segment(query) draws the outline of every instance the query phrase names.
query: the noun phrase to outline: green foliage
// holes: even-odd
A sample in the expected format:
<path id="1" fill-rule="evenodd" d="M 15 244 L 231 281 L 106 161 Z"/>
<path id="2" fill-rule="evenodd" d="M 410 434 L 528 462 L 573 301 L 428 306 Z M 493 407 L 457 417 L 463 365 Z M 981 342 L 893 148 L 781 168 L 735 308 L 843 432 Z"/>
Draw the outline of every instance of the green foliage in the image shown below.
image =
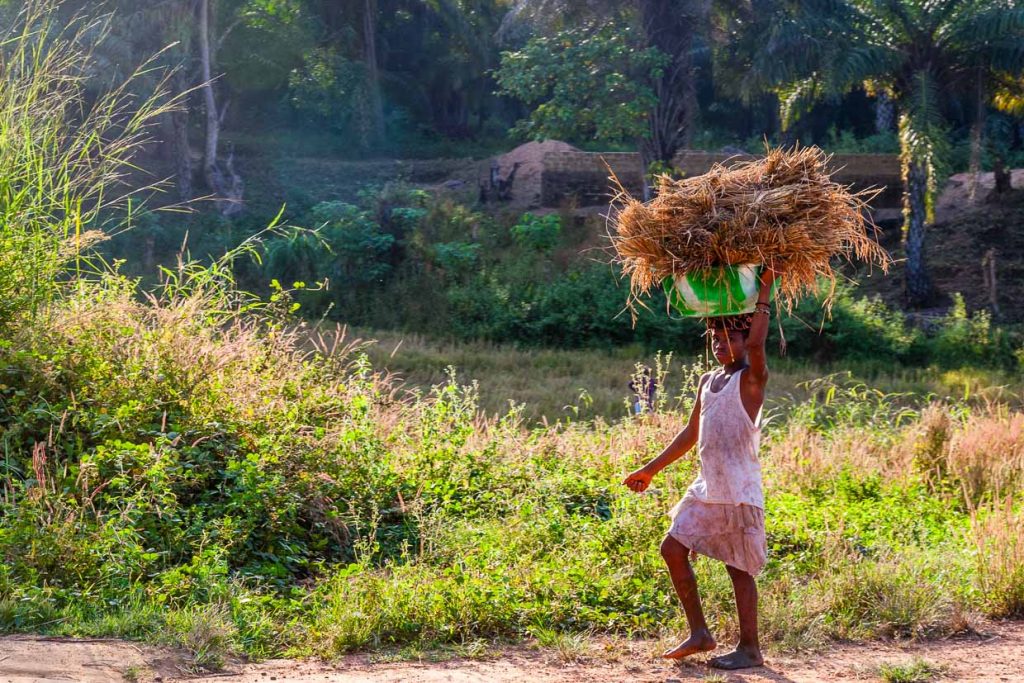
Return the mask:
<path id="1" fill-rule="evenodd" d="M 452 277 L 459 278 L 464 277 L 475 270 L 480 261 L 481 245 L 476 243 L 458 242 L 443 242 L 434 245 L 434 262 Z"/>
<path id="2" fill-rule="evenodd" d="M 523 248 L 540 252 L 549 252 L 558 244 L 562 229 L 560 216 L 553 213 L 542 216 L 526 213 L 519 220 L 509 231 L 517 244 Z"/>
<path id="3" fill-rule="evenodd" d="M 296 231 L 268 241 L 265 246 L 264 272 L 276 281 L 293 282 L 296 290 L 306 289 L 306 282 L 323 282 L 324 286 L 297 296 L 299 302 L 306 305 L 311 315 L 323 314 L 338 300 L 348 310 L 359 305 L 361 296 L 368 287 L 377 285 L 392 273 L 390 255 L 395 243 L 394 236 L 384 232 L 368 211 L 344 202 L 321 202 L 310 211 L 308 221 L 317 227 L 310 230 Z M 338 293 L 332 296 L 331 287 Z"/>
<path id="4" fill-rule="evenodd" d="M 288 79 L 290 102 L 295 109 L 337 132 L 365 142 L 367 138 L 367 131 L 371 123 L 368 119 L 368 87 L 364 64 L 347 59 L 331 48 L 316 48 L 303 57 L 303 65 L 293 70 Z"/>
<path id="5" fill-rule="evenodd" d="M 337 257 L 337 270 L 342 284 L 375 282 L 386 276 L 390 270 L 390 265 L 385 261 L 385 257 L 394 244 L 394 236 L 380 232 L 380 227 L 367 213 L 352 205 L 339 202 L 324 202 L 314 207 L 310 215 L 325 240 Z"/>
<path id="6" fill-rule="evenodd" d="M 943 672 L 943 668 L 921 658 L 916 658 L 908 662 L 904 663 L 885 662 L 878 666 L 878 674 L 885 683 L 926 683 L 940 676 Z"/>
<path id="7" fill-rule="evenodd" d="M 959 368 L 967 366 L 1001 368 L 1012 371 L 1019 367 L 1014 337 L 1004 329 L 992 325 L 990 314 L 982 309 L 968 315 L 962 296 L 954 294 L 954 304 L 950 312 L 926 330 L 911 325 L 905 314 L 887 305 L 878 298 L 856 298 L 849 287 L 840 286 L 832 296 L 830 312 L 823 312 L 824 292 L 800 302 L 792 316 L 783 319 L 782 325 L 787 342 L 787 352 L 798 356 L 811 357 L 819 361 L 855 360 L 869 363 L 882 357 L 911 365 L 932 365 L 944 368 Z"/>
<path id="8" fill-rule="evenodd" d="M 847 130 L 840 131 L 834 125 L 829 129 L 827 138 L 820 145 L 831 154 L 899 154 L 899 141 L 896 135 L 888 131 L 876 133 L 862 138 L 856 137 L 853 131 Z"/>
<path id="9" fill-rule="evenodd" d="M 1017 364 L 1011 341 L 1003 330 L 993 327 L 989 311 L 980 310 L 968 315 L 963 297 L 958 292 L 954 297 L 953 307 L 942 321 L 932 343 L 933 351 L 936 361 L 950 367 L 977 366 L 1004 367 L 1013 370 Z"/>
<path id="10" fill-rule="evenodd" d="M 657 98 L 650 84 L 660 70 L 667 67 L 668 59 L 654 48 L 641 48 L 634 28 L 620 22 L 612 21 L 594 26 L 572 27 L 551 36 L 532 37 L 521 50 L 502 53 L 501 66 L 496 73 L 496 79 L 503 93 L 512 96 L 533 109 L 531 115 L 517 124 L 515 133 L 533 138 L 578 139 L 617 141 L 639 138 L 647 134 L 647 116 L 657 103 Z"/>
<path id="11" fill-rule="evenodd" d="M 922 363 L 927 356 L 921 331 L 907 325 L 903 314 L 887 305 L 878 298 L 856 298 L 850 286 L 840 284 L 832 296 L 830 310 L 825 310 L 827 290 L 822 288 L 815 297 L 807 297 L 798 304 L 792 316 L 782 317 L 782 327 L 787 343 L 787 353 L 810 356 L 821 361 L 841 359 L 870 361 L 882 355 L 908 363 Z"/>
<path id="12" fill-rule="evenodd" d="M 639 419 L 524 429 L 518 408 L 488 423 L 479 420 L 477 389 L 449 381 L 401 402 L 361 356 L 300 354 L 308 338 L 247 297 L 233 296 L 224 274 L 187 266 L 152 304 L 139 303 L 130 284 L 116 278 L 87 286 L 49 311 L 48 325 L 23 330 L 1 349 L 6 486 L 0 531 L 0 625 L 9 630 L 44 628 L 73 633 L 128 634 L 180 644 L 192 651 L 196 667 L 215 667 L 233 650 L 275 654 L 292 647 L 333 653 L 407 643 L 426 645 L 486 638 L 542 637 L 572 654 L 571 634 L 589 631 L 649 635 L 682 621 L 655 548 L 672 495 L 635 496 L 618 485 L 622 468 L 654 451 L 671 433 Z M 797 645 L 822 637 L 920 636 L 948 632 L 956 622 L 959 600 L 997 609 L 1017 570 L 1011 560 L 975 594 L 976 569 L 948 548 L 959 547 L 971 521 L 952 479 L 941 485 L 850 470 L 831 478 L 804 478 L 800 487 L 771 489 L 768 533 L 772 559 L 762 581 L 768 633 Z M 856 429 L 860 439 L 888 445 L 915 426 L 916 413 L 901 406 L 902 399 L 834 383 L 815 392 L 826 396 L 787 410 L 788 425 L 806 426 L 827 437 Z M 731 588 L 721 569 L 703 560 L 696 565 L 709 615 L 725 630 L 733 629 Z M 665 474 L 665 491 L 679 491 L 693 476 L 695 463 L 683 461 Z M 686 406 L 658 399 L 656 411 Z M 338 216 L 339 207 L 324 207 L 318 216 Z M 693 391 L 692 371 L 683 394 Z"/>

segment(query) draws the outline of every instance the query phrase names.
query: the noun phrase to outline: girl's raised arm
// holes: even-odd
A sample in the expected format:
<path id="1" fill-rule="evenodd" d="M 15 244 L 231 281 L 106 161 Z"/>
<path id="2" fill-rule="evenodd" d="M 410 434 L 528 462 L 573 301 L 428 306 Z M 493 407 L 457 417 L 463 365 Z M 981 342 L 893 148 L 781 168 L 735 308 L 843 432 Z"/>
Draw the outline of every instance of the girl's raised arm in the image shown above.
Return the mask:
<path id="1" fill-rule="evenodd" d="M 770 321 L 770 303 L 771 289 L 778 275 L 773 269 L 766 267 L 760 275 L 760 288 L 758 298 L 746 343 L 750 375 L 760 385 L 766 384 L 768 376 L 765 347 Z"/>

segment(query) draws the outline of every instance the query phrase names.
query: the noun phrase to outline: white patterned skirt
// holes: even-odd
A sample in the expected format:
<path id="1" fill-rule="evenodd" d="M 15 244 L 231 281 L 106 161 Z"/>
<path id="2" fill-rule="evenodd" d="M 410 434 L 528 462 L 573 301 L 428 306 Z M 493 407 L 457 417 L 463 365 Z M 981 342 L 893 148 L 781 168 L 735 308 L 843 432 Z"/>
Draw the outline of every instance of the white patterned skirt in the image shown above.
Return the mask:
<path id="1" fill-rule="evenodd" d="M 724 504 L 708 503 L 687 495 L 667 513 L 673 519 L 667 534 L 689 549 L 722 562 L 755 576 L 760 572 L 766 561 L 767 548 L 765 530 L 764 511 L 756 506 L 744 504 Z"/>

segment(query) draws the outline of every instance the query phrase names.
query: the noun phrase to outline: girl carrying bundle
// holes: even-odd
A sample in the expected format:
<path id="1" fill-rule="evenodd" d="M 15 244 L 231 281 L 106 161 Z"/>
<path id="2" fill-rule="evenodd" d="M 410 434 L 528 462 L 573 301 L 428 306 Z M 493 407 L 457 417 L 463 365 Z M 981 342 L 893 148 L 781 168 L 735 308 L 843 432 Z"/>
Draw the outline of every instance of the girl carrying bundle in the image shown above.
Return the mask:
<path id="1" fill-rule="evenodd" d="M 716 649 L 716 643 L 707 626 L 689 559 L 691 551 L 725 562 L 733 583 L 740 624 L 740 640 L 734 652 L 711 660 L 710 665 L 731 670 L 762 664 L 757 625 L 757 591 L 754 579 L 764 565 L 767 552 L 764 519 L 764 507 L 758 449 L 760 434 L 760 417 L 768 375 L 765 350 L 770 310 L 768 301 L 776 273 L 764 271 L 755 310 L 751 314 L 706 319 L 714 356 L 722 367 L 701 377 L 694 406 L 687 425 L 654 460 L 625 477 L 624 484 L 635 492 L 643 492 L 656 474 L 698 445 L 701 472 L 671 513 L 672 523 L 660 547 L 674 587 L 684 609 L 690 629 L 690 637 L 662 656 L 673 659 Z"/>
<path id="2" fill-rule="evenodd" d="M 739 643 L 732 653 L 710 659 L 710 665 L 728 670 L 756 666 L 763 662 L 758 638 L 756 577 L 766 562 L 764 502 L 758 456 L 761 411 L 768 377 L 765 348 L 773 294 L 778 288 L 779 308 L 789 308 L 802 294 L 819 288 L 822 279 L 834 284 L 833 256 L 859 257 L 887 269 L 889 257 L 865 230 L 867 193 L 854 193 L 831 181 L 826 169 L 828 158 L 817 148 L 769 150 L 764 158 L 728 166 L 718 165 L 702 176 L 677 180 L 662 178 L 657 198 L 645 204 L 622 193 L 613 241 L 620 264 L 631 280 L 630 307 L 660 284 L 665 290 L 670 305 L 683 315 L 705 317 L 714 357 L 722 367 L 701 376 L 693 409 L 686 426 L 656 458 L 625 477 L 623 483 L 636 493 L 646 490 L 656 474 L 697 446 L 701 471 L 682 499 L 670 510 L 671 523 L 660 548 L 691 630 L 688 638 L 662 655 L 676 660 L 717 648 L 704 616 L 689 556 L 694 552 L 725 562 L 734 588 L 740 626 Z"/>

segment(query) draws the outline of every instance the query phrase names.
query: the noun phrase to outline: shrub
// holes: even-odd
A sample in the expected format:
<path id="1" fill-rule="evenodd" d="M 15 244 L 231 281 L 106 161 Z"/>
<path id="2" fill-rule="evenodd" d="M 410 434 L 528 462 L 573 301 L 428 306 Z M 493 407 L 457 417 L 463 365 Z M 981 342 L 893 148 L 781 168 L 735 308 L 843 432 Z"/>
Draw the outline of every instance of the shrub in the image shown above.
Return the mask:
<path id="1" fill-rule="evenodd" d="M 938 330 L 931 341 L 931 350 L 933 362 L 944 367 L 980 366 L 985 367 L 1001 367 L 1013 370 L 1017 363 L 1011 343 L 1004 331 L 991 325 L 991 316 L 988 311 L 980 310 L 968 315 L 963 297 L 959 293 L 954 295 L 954 304 L 949 312 L 940 322 Z"/>
<path id="2" fill-rule="evenodd" d="M 875 361 L 881 357 L 906 363 L 921 363 L 926 357 L 922 333 L 908 326 L 902 313 L 889 307 L 878 298 L 855 298 L 850 286 L 839 283 L 834 294 L 830 314 L 822 310 L 827 292 L 823 286 L 816 297 L 808 297 L 800 302 L 792 316 L 783 317 L 781 323 L 787 342 L 787 352 L 821 361 L 844 360 Z"/>
<path id="3" fill-rule="evenodd" d="M 521 248 L 539 252 L 550 252 L 558 244 L 562 229 L 560 215 L 552 213 L 542 216 L 526 213 L 520 219 L 510 230 L 513 239 Z"/>
<path id="4" fill-rule="evenodd" d="M 467 242 L 449 242 L 434 244 L 434 260 L 445 272 L 449 277 L 459 279 L 469 274 L 478 266 L 480 259 L 481 245 Z"/>
<path id="5" fill-rule="evenodd" d="M 343 202 L 321 202 L 310 211 L 309 220 L 316 227 L 312 230 L 293 232 L 267 241 L 264 272 L 275 280 L 294 283 L 294 289 L 305 289 L 306 283 L 323 281 L 325 286 L 296 297 L 314 315 L 323 314 L 332 304 L 340 304 L 345 311 L 358 311 L 369 288 L 378 286 L 392 272 L 391 253 L 395 243 L 395 237 L 383 232 L 367 211 Z"/>

